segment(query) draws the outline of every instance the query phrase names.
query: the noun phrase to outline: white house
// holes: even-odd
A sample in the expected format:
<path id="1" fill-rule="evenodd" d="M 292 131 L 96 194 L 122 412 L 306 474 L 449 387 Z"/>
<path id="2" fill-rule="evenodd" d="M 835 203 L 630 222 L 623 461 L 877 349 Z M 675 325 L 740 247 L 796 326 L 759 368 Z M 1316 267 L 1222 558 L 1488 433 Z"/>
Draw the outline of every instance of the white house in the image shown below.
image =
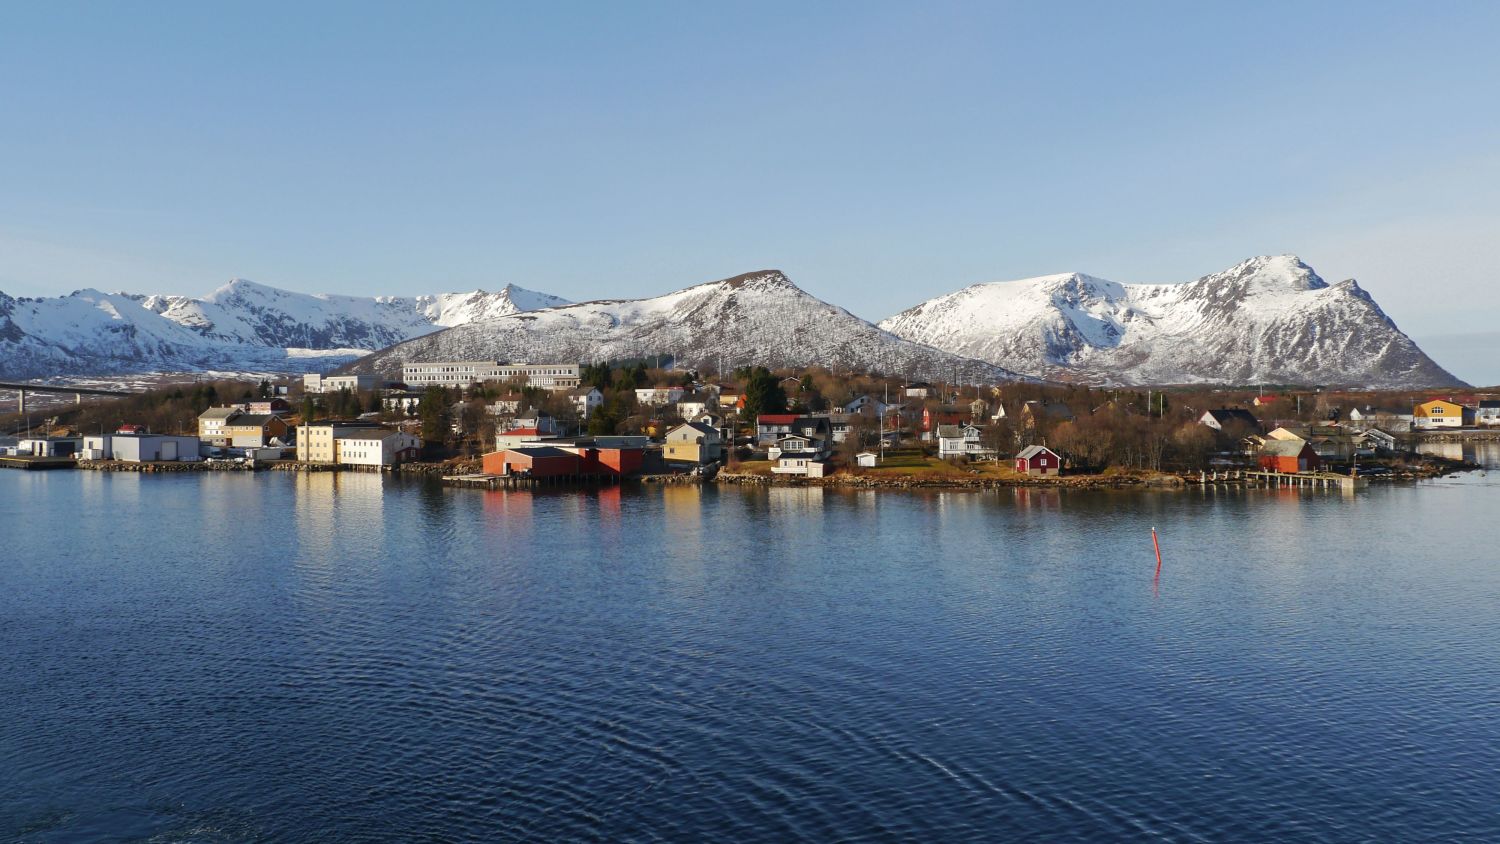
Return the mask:
<path id="1" fill-rule="evenodd" d="M 711 400 L 705 397 L 694 397 L 692 398 L 685 398 L 678 402 L 676 406 L 678 415 L 685 419 L 693 419 L 704 414 L 716 406 Z"/>
<path id="2" fill-rule="evenodd" d="M 567 396 L 573 405 L 580 418 L 587 420 L 595 409 L 601 406 L 604 400 L 602 392 L 596 387 L 590 385 L 576 388 L 568 392 Z"/>
<path id="3" fill-rule="evenodd" d="M 417 459 L 423 444 L 421 439 L 409 433 L 384 429 L 358 429 L 343 432 L 336 438 L 336 462 L 345 465 L 368 466 L 391 466 Z"/>
<path id="4" fill-rule="evenodd" d="M 937 394 L 937 389 L 931 384 L 924 382 L 915 382 L 907 384 L 903 388 L 904 397 L 911 398 L 924 399 L 932 397 Z"/>
<path id="5" fill-rule="evenodd" d="M 1481 426 L 1500 426 L 1500 400 L 1480 400 L 1474 415 L 1475 424 Z"/>
<path id="6" fill-rule="evenodd" d="M 376 389 L 379 385 L 379 378 L 374 375 L 348 375 L 326 376 L 318 374 L 306 374 L 304 378 L 304 393 L 334 393 L 346 389 L 352 392 L 361 392 Z"/>
<path id="7" fill-rule="evenodd" d="M 871 468 L 876 466 L 878 461 L 878 453 L 865 451 L 856 455 L 856 462 L 859 467 L 866 468 Z"/>
<path id="8" fill-rule="evenodd" d="M 659 387 L 639 388 L 635 389 L 636 399 L 639 404 L 659 407 L 677 403 L 685 394 L 685 390 L 680 387 Z"/>
<path id="9" fill-rule="evenodd" d="M 867 393 L 859 396 L 844 405 L 843 410 L 847 413 L 860 413 L 875 416 L 882 416 L 887 408 L 886 403 Z"/>
<path id="10" fill-rule="evenodd" d="M 967 457 L 971 459 L 993 459 L 997 454 L 994 449 L 986 447 L 982 441 L 982 429 L 972 423 L 962 425 L 938 425 L 937 432 L 940 458 Z"/>

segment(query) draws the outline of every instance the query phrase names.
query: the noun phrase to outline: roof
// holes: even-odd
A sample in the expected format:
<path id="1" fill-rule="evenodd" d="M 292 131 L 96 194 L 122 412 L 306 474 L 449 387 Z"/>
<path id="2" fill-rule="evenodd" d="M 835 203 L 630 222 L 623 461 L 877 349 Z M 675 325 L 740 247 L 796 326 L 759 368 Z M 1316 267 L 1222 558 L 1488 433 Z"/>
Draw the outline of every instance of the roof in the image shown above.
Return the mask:
<path id="1" fill-rule="evenodd" d="M 521 428 L 517 428 L 501 432 L 497 435 L 506 437 L 515 436 L 535 436 L 540 434 L 539 430 L 534 427 L 525 427 Z"/>
<path id="2" fill-rule="evenodd" d="M 963 437 L 963 427 L 958 425 L 939 425 L 937 428 L 937 436 L 941 438 Z"/>
<path id="3" fill-rule="evenodd" d="M 794 423 L 800 417 L 796 414 L 761 414 L 757 419 L 757 424 L 789 425 Z"/>
<path id="4" fill-rule="evenodd" d="M 1017 459 L 1029 459 L 1045 453 L 1057 456 L 1055 452 L 1044 446 L 1038 445 L 1030 445 L 1018 452 L 1016 456 Z"/>
<path id="5" fill-rule="evenodd" d="M 568 391 L 567 395 L 574 397 L 583 397 L 593 392 L 599 391 L 597 387 L 590 385 L 585 385 Z"/>
<path id="6" fill-rule="evenodd" d="M 1300 440 L 1268 440 L 1261 446 L 1260 453 L 1267 456 L 1273 456 L 1294 457 L 1300 455 L 1304 448 L 1311 448 L 1307 441 Z"/>
<path id="7" fill-rule="evenodd" d="M 199 419 L 226 419 L 239 414 L 243 412 L 241 408 L 235 407 L 211 407 L 198 416 Z"/>
<path id="8" fill-rule="evenodd" d="M 380 428 L 352 428 L 336 431 L 335 436 L 339 439 L 384 439 L 404 432 Z"/>
<path id="9" fill-rule="evenodd" d="M 675 432 L 684 428 L 689 428 L 705 435 L 717 435 L 718 431 L 715 427 L 699 422 L 692 421 L 685 422 L 673 428 L 671 432 Z"/>
<path id="10" fill-rule="evenodd" d="M 1240 408 L 1220 408 L 1206 411 L 1207 414 L 1221 424 L 1232 421 L 1240 421 L 1258 427 L 1260 422 L 1247 410 Z"/>
<path id="11" fill-rule="evenodd" d="M 1500 409 L 1500 400 L 1482 400 L 1478 402 L 1478 407 L 1481 409 Z"/>
<path id="12" fill-rule="evenodd" d="M 551 446 L 524 446 L 506 449 L 505 453 L 516 453 L 531 457 L 577 457 L 575 453 Z"/>
<path id="13" fill-rule="evenodd" d="M 234 425 L 238 427 L 251 426 L 264 427 L 270 420 L 280 420 L 280 417 L 272 414 L 245 414 L 232 419 Z"/>

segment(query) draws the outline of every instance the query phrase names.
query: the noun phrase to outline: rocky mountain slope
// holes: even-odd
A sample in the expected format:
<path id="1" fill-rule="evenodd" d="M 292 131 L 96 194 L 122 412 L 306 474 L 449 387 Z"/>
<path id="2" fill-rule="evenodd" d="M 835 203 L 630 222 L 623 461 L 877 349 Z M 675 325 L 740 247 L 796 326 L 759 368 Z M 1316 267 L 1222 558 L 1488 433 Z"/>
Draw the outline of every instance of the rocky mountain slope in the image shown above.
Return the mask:
<path id="1" fill-rule="evenodd" d="M 767 270 L 694 286 L 655 298 L 594 301 L 474 322 L 405 342 L 351 363 L 348 370 L 396 374 L 403 362 L 444 360 L 589 361 L 670 355 L 680 366 L 736 367 L 751 364 L 779 367 L 821 366 L 878 371 L 932 380 L 993 380 L 1019 377 L 1006 369 L 901 339 L 798 288 L 779 271 Z"/>
<path id="2" fill-rule="evenodd" d="M 1451 385 L 1462 383 L 1427 356 L 1352 279 L 1329 285 L 1296 256 L 1255 257 L 1225 271 L 1182 284 L 1124 285 L 1077 273 L 976 285 L 925 302 L 881 322 L 880 327 L 906 339 L 1043 377 L 1102 384 L 1283 383 L 1399 388 Z"/>
<path id="3" fill-rule="evenodd" d="M 297 371 L 332 367 L 373 350 L 451 326 L 566 303 L 558 297 L 509 286 L 497 292 L 452 293 L 411 298 L 302 295 L 237 278 L 204 297 L 112 294 L 90 289 L 50 298 L 13 298 L 0 293 L 0 377 L 13 379 L 65 375 L 93 375 L 149 371 L 210 369 Z"/>

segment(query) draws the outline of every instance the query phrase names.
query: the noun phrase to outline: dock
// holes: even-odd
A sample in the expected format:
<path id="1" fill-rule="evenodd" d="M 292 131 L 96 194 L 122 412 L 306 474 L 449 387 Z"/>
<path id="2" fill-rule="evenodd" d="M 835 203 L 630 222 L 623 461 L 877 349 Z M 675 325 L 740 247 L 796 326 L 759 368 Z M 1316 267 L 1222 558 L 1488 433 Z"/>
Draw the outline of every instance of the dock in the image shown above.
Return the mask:
<path id="1" fill-rule="evenodd" d="M 0 460 L 0 468 L 7 468 L 25 470 L 46 470 L 72 468 L 77 468 L 76 459 L 69 457 L 2 456 Z"/>
<path id="2" fill-rule="evenodd" d="M 1263 471 L 1246 471 L 1243 476 L 1250 480 L 1257 480 L 1267 486 L 1275 487 L 1334 488 L 1350 491 L 1367 487 L 1370 483 L 1367 478 L 1341 474 L 1321 472 L 1286 473 L 1261 470 Z"/>

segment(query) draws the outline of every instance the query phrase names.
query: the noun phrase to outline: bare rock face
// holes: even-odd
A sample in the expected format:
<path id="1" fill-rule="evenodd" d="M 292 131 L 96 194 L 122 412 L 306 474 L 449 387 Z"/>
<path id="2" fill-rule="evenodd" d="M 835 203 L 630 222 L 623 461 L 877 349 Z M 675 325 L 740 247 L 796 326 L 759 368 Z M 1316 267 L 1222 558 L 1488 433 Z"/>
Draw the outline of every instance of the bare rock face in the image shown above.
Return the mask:
<path id="1" fill-rule="evenodd" d="M 898 336 L 1005 367 L 1056 379 L 1099 384 L 1250 383 L 1315 384 L 1398 389 L 1462 384 L 1425 354 L 1352 279 L 1331 285 L 1295 256 L 1263 256 L 1185 284 L 1124 285 L 1076 273 L 977 285 L 924 302 L 879 323 Z"/>
<path id="2" fill-rule="evenodd" d="M 350 371 L 394 374 L 408 361 L 467 360 L 542 361 L 593 361 L 665 356 L 684 367 L 763 365 L 773 368 L 819 366 L 899 374 L 915 378 L 950 381 L 1005 380 L 1020 377 L 1010 370 L 897 337 L 800 289 L 778 270 L 763 270 L 694 286 L 653 298 L 601 300 L 477 321 L 402 343 L 350 364 Z"/>

